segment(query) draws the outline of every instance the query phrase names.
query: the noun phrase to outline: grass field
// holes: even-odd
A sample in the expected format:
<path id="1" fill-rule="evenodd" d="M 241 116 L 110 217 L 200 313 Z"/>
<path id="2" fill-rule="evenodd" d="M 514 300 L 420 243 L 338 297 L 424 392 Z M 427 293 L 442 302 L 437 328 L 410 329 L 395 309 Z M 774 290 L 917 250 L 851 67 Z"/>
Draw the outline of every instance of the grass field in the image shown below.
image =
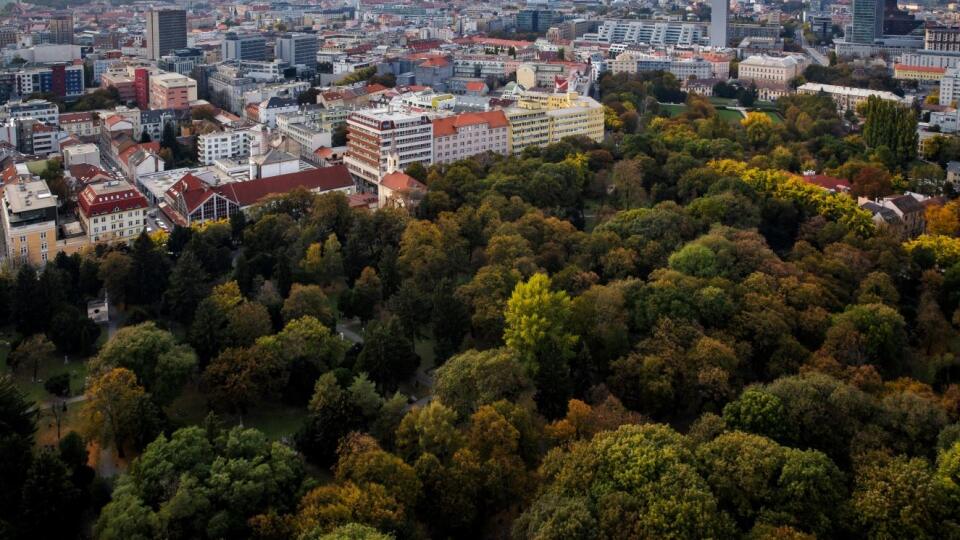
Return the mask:
<path id="1" fill-rule="evenodd" d="M 780 114 L 779 112 L 769 111 L 762 111 L 776 124 L 781 124 L 784 122 L 784 118 Z"/>
<path id="2" fill-rule="evenodd" d="M 73 360 L 65 364 L 62 357 L 57 356 L 39 363 L 37 372 L 38 376 L 36 381 L 33 380 L 33 364 L 20 365 L 16 372 L 12 373 L 15 384 L 21 389 L 29 400 L 36 402 L 47 400 L 53 397 L 43 388 L 43 382 L 52 376 L 64 373 L 70 374 L 70 396 L 82 394 L 85 381 L 87 368 L 85 360 Z M 9 336 L 1 336 L 0 341 L 0 373 L 10 373 L 7 363 L 7 358 L 10 349 Z"/>
<path id="3" fill-rule="evenodd" d="M 738 122 L 743 119 L 743 115 L 738 111 L 732 110 L 720 109 L 716 111 L 720 118 L 725 120 L 729 122 Z"/>
<path id="4" fill-rule="evenodd" d="M 218 413 L 225 426 L 232 427 L 242 424 L 246 427 L 260 430 L 273 440 L 279 440 L 291 437 L 302 425 L 307 416 L 306 407 L 296 407 L 272 403 L 262 403 L 254 406 L 241 418 L 238 414 Z M 182 394 L 165 410 L 174 428 L 201 424 L 209 412 L 206 397 L 201 394 L 194 384 L 187 387 Z"/>

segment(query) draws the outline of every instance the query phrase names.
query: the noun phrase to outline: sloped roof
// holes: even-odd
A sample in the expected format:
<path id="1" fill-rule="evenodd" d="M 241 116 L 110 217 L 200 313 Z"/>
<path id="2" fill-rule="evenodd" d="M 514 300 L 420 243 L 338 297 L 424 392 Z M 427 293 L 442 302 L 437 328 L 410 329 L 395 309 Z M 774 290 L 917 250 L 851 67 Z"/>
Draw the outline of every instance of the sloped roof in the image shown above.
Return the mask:
<path id="1" fill-rule="evenodd" d="M 224 196 L 236 202 L 242 207 L 252 205 L 270 195 L 287 193 L 297 188 L 325 191 L 348 188 L 353 185 L 353 181 L 345 165 L 312 169 L 295 173 L 241 182 L 232 182 L 214 188 Z"/>
<path id="2" fill-rule="evenodd" d="M 380 181 L 380 185 L 394 191 L 422 191 L 426 190 L 426 186 L 416 179 L 402 172 L 397 171 L 384 176 Z"/>
<path id="3" fill-rule="evenodd" d="M 439 137 L 453 135 L 461 128 L 474 125 L 487 124 L 490 129 L 502 128 L 508 126 L 508 121 L 505 113 L 501 110 L 496 110 L 487 112 L 465 113 L 449 117 L 433 119 L 433 128 L 434 138 Z"/>
<path id="4" fill-rule="evenodd" d="M 77 181 L 83 184 L 87 184 L 97 179 L 112 179 L 113 177 L 106 171 L 96 166 L 85 163 L 73 165 L 68 168 L 68 169 L 71 176 Z"/>
<path id="5" fill-rule="evenodd" d="M 93 216 L 143 208 L 149 206 L 146 198 L 128 182 L 108 182 L 97 184 L 90 184 L 82 190 L 78 197 L 78 204 L 82 212 L 88 217 Z"/>

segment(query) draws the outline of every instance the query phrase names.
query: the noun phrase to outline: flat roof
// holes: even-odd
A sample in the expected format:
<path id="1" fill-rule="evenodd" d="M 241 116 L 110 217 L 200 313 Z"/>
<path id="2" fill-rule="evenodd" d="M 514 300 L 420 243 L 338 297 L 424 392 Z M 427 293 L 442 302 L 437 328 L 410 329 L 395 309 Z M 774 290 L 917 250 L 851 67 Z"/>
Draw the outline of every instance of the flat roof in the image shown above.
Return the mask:
<path id="1" fill-rule="evenodd" d="M 45 181 L 38 179 L 27 181 L 21 181 L 9 184 L 4 187 L 5 198 L 11 211 L 15 213 L 43 209 L 57 206 L 57 198 L 50 191 Z"/>

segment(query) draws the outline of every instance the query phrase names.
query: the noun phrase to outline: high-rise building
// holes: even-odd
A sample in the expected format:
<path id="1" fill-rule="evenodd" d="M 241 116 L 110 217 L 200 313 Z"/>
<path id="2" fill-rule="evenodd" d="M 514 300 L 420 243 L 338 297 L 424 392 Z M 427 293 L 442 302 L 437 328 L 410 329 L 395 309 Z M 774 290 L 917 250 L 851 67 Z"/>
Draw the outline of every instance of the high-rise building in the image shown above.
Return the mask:
<path id="1" fill-rule="evenodd" d="M 276 40 L 276 58 L 282 60 L 291 66 L 302 66 L 315 70 L 317 63 L 316 57 L 319 46 L 317 34 L 300 33 L 292 33 L 283 35 Z"/>
<path id="2" fill-rule="evenodd" d="M 176 49 L 186 48 L 187 44 L 186 35 L 186 11 L 182 9 L 155 9 L 148 12 L 146 31 L 146 37 L 147 57 L 153 60 L 157 60 Z"/>
<path id="3" fill-rule="evenodd" d="M 714 47 L 728 47 L 728 29 L 729 7 L 729 0 L 711 0 L 711 18 L 709 30 L 710 45 Z"/>
<path id="4" fill-rule="evenodd" d="M 881 38 L 883 34 L 883 23 L 885 4 L 884 0 L 853 0 L 853 13 L 852 28 L 850 37 L 850 41 L 854 43 L 865 44 L 871 44 L 877 39 Z"/>
<path id="5" fill-rule="evenodd" d="M 551 10 L 533 9 L 524 9 L 517 14 L 516 21 L 517 30 L 521 32 L 535 32 L 539 33 L 544 32 L 556 23 L 561 21 L 560 15 L 556 12 Z"/>
<path id="6" fill-rule="evenodd" d="M 50 42 L 57 44 L 73 44 L 74 38 L 74 20 L 72 12 L 56 12 L 49 18 L 48 29 L 50 33 Z"/>
<path id="7" fill-rule="evenodd" d="M 234 32 L 228 32 L 222 44 L 221 60 L 248 60 L 261 61 L 266 60 L 266 41 L 263 36 L 254 34 L 240 35 Z"/>
<path id="8" fill-rule="evenodd" d="M 348 139 L 347 145 L 348 149 L 344 162 L 352 176 L 372 184 L 379 184 L 380 179 L 393 170 L 402 170 L 414 163 L 422 163 L 429 166 L 433 161 L 433 123 L 427 115 L 410 112 L 394 112 L 387 109 L 368 109 L 352 113 L 347 119 Z"/>

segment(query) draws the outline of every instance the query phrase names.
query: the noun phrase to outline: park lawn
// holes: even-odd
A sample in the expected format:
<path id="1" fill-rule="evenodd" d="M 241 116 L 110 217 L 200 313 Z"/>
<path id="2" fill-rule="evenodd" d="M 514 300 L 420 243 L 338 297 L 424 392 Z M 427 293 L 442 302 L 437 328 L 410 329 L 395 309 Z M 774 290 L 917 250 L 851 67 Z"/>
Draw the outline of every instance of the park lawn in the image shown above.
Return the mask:
<path id="1" fill-rule="evenodd" d="M 670 117 L 674 117 L 678 116 L 683 113 L 686 109 L 686 104 L 677 104 L 661 103 L 660 108 L 666 112 L 667 112 Z"/>
<path id="2" fill-rule="evenodd" d="M 717 114 L 720 118 L 728 122 L 734 123 L 739 122 L 744 118 L 740 111 L 723 109 L 718 109 Z"/>
<path id="3" fill-rule="evenodd" d="M 771 111 L 762 111 L 776 124 L 780 124 L 784 123 L 784 119 L 779 112 Z"/>
<path id="4" fill-rule="evenodd" d="M 712 96 L 708 98 L 709 102 L 715 106 L 736 106 L 739 104 L 735 98 L 725 98 Z"/>
<path id="5" fill-rule="evenodd" d="M 21 365 L 13 375 L 14 382 L 20 390 L 24 392 L 28 400 L 35 402 L 43 401 L 53 397 L 44 389 L 43 382 L 55 375 L 66 373 L 70 374 L 70 395 L 75 396 L 83 393 L 87 371 L 86 361 L 78 359 L 73 359 L 65 365 L 62 358 L 58 355 L 40 362 L 38 369 L 38 378 L 36 382 L 32 380 L 33 370 L 33 364 Z M 9 373 L 6 361 L 10 346 L 6 343 L 0 343 L 0 373 Z"/>
<path id="6" fill-rule="evenodd" d="M 50 448 L 58 445 L 56 419 L 49 409 L 40 412 L 37 420 L 36 445 L 41 448 Z M 60 436 L 63 437 L 72 431 L 81 432 L 81 427 L 82 411 L 86 404 L 85 402 L 78 402 L 67 405 L 67 410 L 60 425 Z"/>

